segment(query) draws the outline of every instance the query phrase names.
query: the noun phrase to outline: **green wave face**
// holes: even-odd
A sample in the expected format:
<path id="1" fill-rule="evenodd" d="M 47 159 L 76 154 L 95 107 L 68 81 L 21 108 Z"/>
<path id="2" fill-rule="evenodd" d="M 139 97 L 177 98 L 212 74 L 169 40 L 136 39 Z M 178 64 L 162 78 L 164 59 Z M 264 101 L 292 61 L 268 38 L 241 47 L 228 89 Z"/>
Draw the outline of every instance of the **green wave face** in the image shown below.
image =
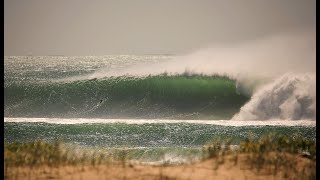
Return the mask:
<path id="1" fill-rule="evenodd" d="M 97 79 L 68 82 L 22 83 L 13 83 L 5 85 L 4 91 L 5 117 L 64 117 L 77 118 L 81 117 L 86 118 L 150 118 L 183 119 L 230 119 L 250 97 L 237 93 L 236 88 L 235 81 L 225 76 L 220 76 L 188 75 L 186 74 L 169 76 L 163 73 L 163 75 L 140 77 L 113 77 L 102 79 Z"/>

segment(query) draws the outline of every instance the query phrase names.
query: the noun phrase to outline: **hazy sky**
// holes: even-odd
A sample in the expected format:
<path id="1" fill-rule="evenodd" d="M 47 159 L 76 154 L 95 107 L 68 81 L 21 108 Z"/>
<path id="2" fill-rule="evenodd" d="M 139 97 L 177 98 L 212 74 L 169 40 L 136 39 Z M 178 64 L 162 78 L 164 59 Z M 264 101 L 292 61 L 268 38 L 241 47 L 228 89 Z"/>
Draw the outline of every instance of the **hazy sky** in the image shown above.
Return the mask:
<path id="1" fill-rule="evenodd" d="M 95 55 L 118 54 L 160 54 L 167 53 L 172 54 L 185 53 L 197 49 L 210 46 L 209 44 L 232 43 L 250 40 L 274 34 L 316 28 L 316 0 L 194 0 L 190 1 L 185 0 L 83 0 L 4 0 L 4 55 L 25 55 L 31 53 L 35 55 Z"/>

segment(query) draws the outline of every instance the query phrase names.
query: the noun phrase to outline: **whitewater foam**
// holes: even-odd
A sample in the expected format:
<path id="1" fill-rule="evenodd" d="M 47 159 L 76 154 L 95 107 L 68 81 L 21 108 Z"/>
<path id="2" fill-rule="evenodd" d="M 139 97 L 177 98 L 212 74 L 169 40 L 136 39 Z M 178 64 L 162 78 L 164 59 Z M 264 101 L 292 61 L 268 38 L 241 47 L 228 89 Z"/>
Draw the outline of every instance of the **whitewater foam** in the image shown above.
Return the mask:
<path id="1" fill-rule="evenodd" d="M 299 75 L 289 73 L 291 74 L 286 74 L 278 78 L 274 81 L 272 83 L 268 84 L 261 88 L 250 98 L 252 99 L 241 108 L 239 113 L 235 115 L 232 119 L 235 120 L 255 120 L 282 119 L 296 120 L 305 119 L 316 119 L 316 78 L 314 74 L 305 74 Z"/>

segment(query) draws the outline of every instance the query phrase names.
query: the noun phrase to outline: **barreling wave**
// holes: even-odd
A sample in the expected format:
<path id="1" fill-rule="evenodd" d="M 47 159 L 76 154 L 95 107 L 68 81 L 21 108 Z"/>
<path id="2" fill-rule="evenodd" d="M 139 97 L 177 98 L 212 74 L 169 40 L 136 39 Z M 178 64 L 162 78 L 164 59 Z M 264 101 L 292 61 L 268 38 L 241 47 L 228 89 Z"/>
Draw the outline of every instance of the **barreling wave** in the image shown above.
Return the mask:
<path id="1" fill-rule="evenodd" d="M 4 100 L 5 104 L 4 111 L 6 117 L 52 117 L 75 118 L 79 117 L 92 118 L 156 118 L 179 119 L 230 119 L 249 99 L 248 95 L 243 94 L 237 90 L 237 81 L 226 76 L 214 75 L 209 76 L 205 75 L 190 74 L 169 75 L 165 74 L 142 77 L 136 77 L 124 76 L 66 82 L 43 82 L 33 83 L 29 82 L 23 83 L 13 83 L 5 84 L 4 93 Z"/>

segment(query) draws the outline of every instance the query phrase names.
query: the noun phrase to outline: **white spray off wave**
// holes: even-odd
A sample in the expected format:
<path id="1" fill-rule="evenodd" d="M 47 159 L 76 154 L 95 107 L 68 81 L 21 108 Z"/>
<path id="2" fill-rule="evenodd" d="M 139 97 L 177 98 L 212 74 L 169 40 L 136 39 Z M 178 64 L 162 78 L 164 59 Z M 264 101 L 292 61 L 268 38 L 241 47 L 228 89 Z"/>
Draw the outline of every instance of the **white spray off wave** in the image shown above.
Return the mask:
<path id="1" fill-rule="evenodd" d="M 240 112 L 231 119 L 236 120 L 257 120 L 280 119 L 290 119 L 294 120 L 303 119 L 315 119 L 316 115 L 316 95 L 315 93 L 316 81 L 315 73 L 316 69 L 316 33 L 312 30 L 298 32 L 279 34 L 247 42 L 234 44 L 214 45 L 209 48 L 203 49 L 184 56 L 177 56 L 170 60 L 153 64 L 142 64 L 129 67 L 122 69 L 111 70 L 101 69 L 97 71 L 88 78 L 101 78 L 113 76 L 140 76 L 157 75 L 162 73 L 173 74 L 192 73 L 210 75 L 215 74 L 226 75 L 236 80 L 238 92 L 252 97 L 250 101 L 241 108 Z"/>
<path id="2" fill-rule="evenodd" d="M 316 47 L 315 32 L 310 32 L 305 32 L 286 34 L 279 34 L 262 38 L 255 40 L 230 44 L 215 44 L 210 46 L 210 48 L 201 49 L 189 54 L 181 56 L 175 56 L 171 59 L 151 64 L 139 64 L 128 67 L 113 69 L 101 68 L 86 78 L 101 78 L 113 76 L 121 76 L 125 75 L 140 76 L 157 75 L 165 72 L 169 74 L 181 74 L 185 72 L 210 75 L 213 74 L 222 74 L 238 78 L 244 76 L 257 77 L 255 76 L 270 77 L 275 77 L 288 72 L 300 73 L 311 72 L 315 72 L 316 69 L 315 64 Z"/>

